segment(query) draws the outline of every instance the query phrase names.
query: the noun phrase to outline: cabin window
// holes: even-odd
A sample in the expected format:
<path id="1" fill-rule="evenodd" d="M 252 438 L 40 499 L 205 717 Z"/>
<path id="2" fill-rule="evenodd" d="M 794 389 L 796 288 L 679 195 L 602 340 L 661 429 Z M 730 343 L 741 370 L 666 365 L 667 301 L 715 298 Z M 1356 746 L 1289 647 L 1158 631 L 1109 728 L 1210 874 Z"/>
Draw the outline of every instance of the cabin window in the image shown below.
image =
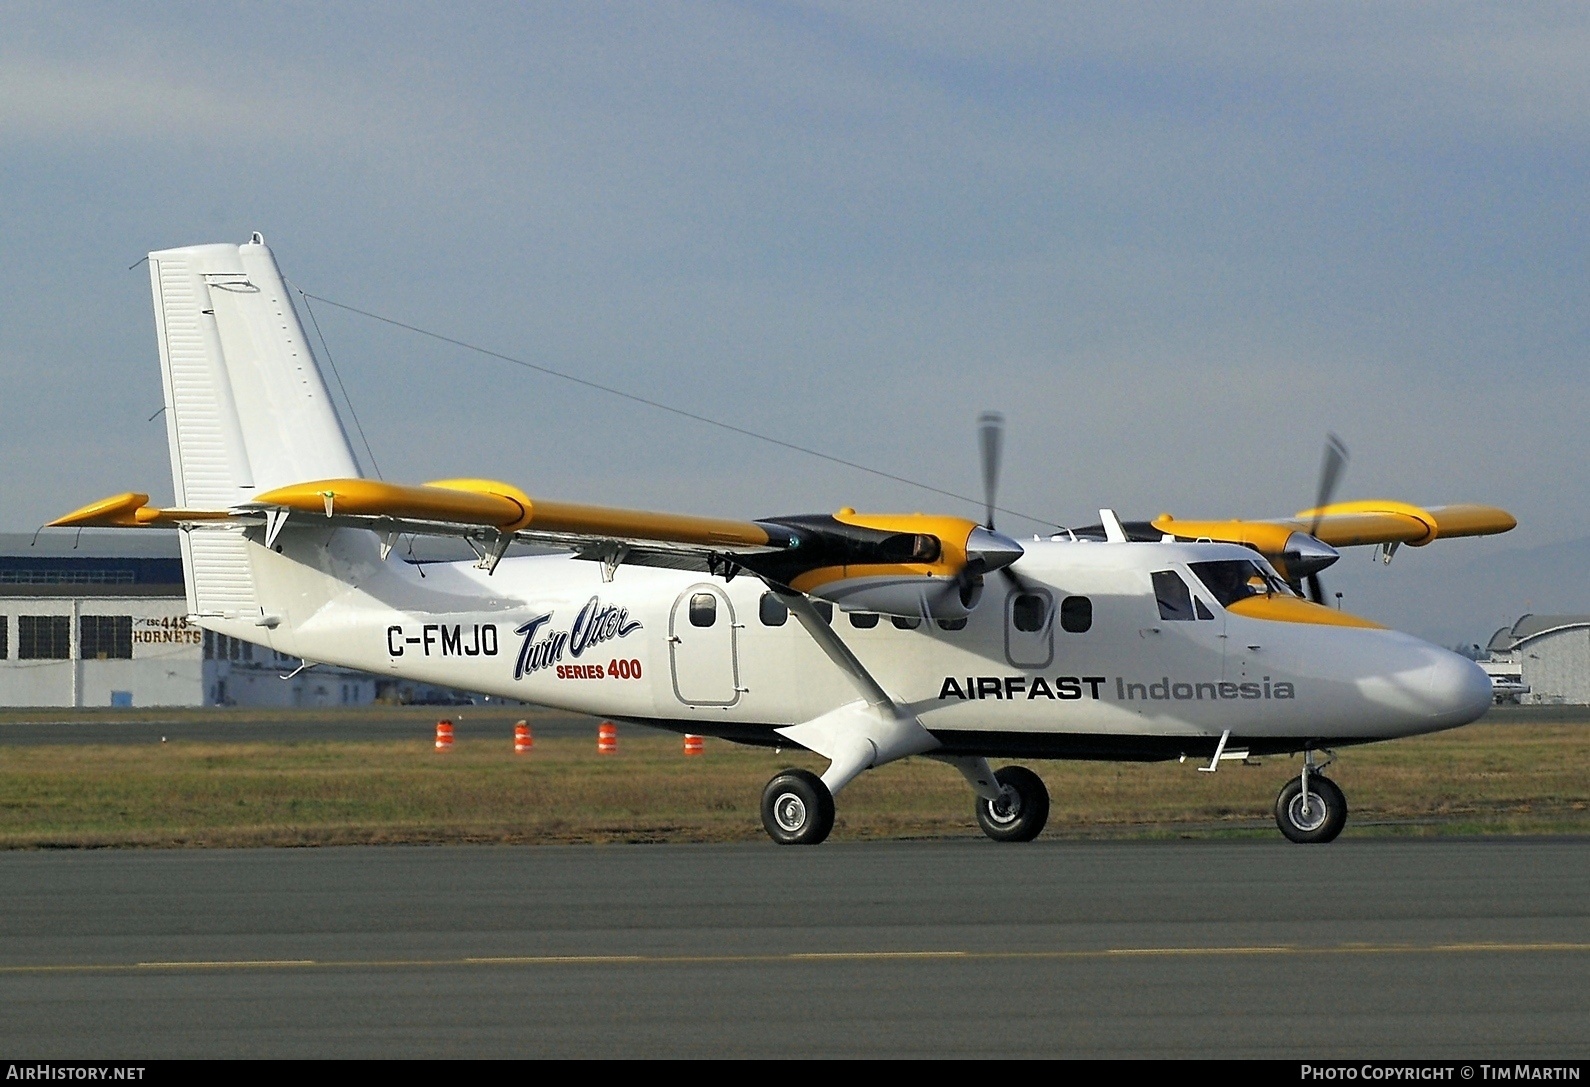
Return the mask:
<path id="1" fill-rule="evenodd" d="M 967 625 L 968 621 L 966 617 L 951 619 L 939 619 L 937 622 L 940 628 L 947 631 L 956 631 L 964 629 Z"/>
<path id="2" fill-rule="evenodd" d="M 70 659 L 70 618 L 66 616 L 18 616 L 19 642 L 17 660 L 39 659 Z"/>
<path id="3" fill-rule="evenodd" d="M 8 642 L 9 624 L 6 616 L 0 616 L 0 659 L 9 659 L 9 647 Z"/>
<path id="4" fill-rule="evenodd" d="M 920 617 L 892 616 L 891 621 L 896 628 L 904 630 L 913 630 L 919 628 L 922 621 Z"/>
<path id="5" fill-rule="evenodd" d="M 1060 622 L 1062 630 L 1072 633 L 1083 633 L 1091 629 L 1092 617 L 1092 606 L 1090 598 L 1083 596 L 1072 596 L 1064 599 L 1060 607 Z"/>
<path id="6" fill-rule="evenodd" d="M 811 602 L 814 608 L 824 621 L 831 625 L 833 618 L 833 605 L 830 601 L 813 599 Z"/>
<path id="7" fill-rule="evenodd" d="M 132 659 L 132 620 L 130 616 L 103 616 L 85 615 L 80 617 L 80 657 L 85 660 L 104 659 Z"/>
<path id="8" fill-rule="evenodd" d="M 849 616 L 850 623 L 853 627 L 861 629 L 870 629 L 876 627 L 879 621 L 879 617 L 876 613 L 852 612 Z"/>
<path id="9" fill-rule="evenodd" d="M 765 626 L 775 627 L 785 625 L 789 616 L 788 607 L 774 594 L 770 592 L 762 594 L 759 604 L 759 616 L 761 623 Z"/>
<path id="10" fill-rule="evenodd" d="M 1169 621 L 1193 621 L 1194 615 L 1191 594 L 1186 584 L 1175 571 L 1159 571 L 1152 574 L 1153 585 L 1160 618 Z"/>
<path id="11" fill-rule="evenodd" d="M 1023 593 L 1016 596 L 1012 604 L 1012 622 L 1016 630 L 1024 632 L 1038 632 L 1043 630 L 1048 620 L 1048 600 L 1045 596 L 1034 593 Z"/>
<path id="12" fill-rule="evenodd" d="M 717 598 L 714 593 L 706 592 L 692 595 L 689 604 L 689 620 L 692 626 L 703 628 L 713 626 L 716 620 L 717 604 Z"/>

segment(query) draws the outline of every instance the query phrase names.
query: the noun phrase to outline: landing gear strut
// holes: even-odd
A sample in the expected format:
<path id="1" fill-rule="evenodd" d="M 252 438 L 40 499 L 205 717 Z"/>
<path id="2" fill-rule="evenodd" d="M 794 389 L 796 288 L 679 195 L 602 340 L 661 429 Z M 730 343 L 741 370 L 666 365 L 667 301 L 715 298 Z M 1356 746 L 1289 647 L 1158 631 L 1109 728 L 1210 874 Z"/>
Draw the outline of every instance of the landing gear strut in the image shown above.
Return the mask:
<path id="1" fill-rule="evenodd" d="M 792 769 L 776 775 L 765 787 L 761 803 L 762 820 L 767 833 L 775 842 L 785 845 L 815 845 L 825 841 L 832 829 L 835 817 L 834 799 L 829 789 L 817 775 L 803 769 Z"/>
<path id="2" fill-rule="evenodd" d="M 1278 794 L 1275 807 L 1276 820 L 1283 835 L 1292 842 L 1304 844 L 1326 843 L 1335 839 L 1344 827 L 1347 817 L 1347 806 L 1344 794 L 1336 784 L 1322 774 L 1323 766 L 1315 767 L 1313 750 L 1306 750 L 1303 770 L 1300 777 L 1287 783 Z"/>
<path id="3" fill-rule="evenodd" d="M 1021 766 L 1010 766 L 996 772 L 995 779 L 1002 788 L 1002 794 L 996 801 L 978 797 L 975 803 L 976 817 L 981 828 L 988 837 L 999 842 L 1027 842 L 1037 837 L 1046 824 L 1050 807 L 1050 799 L 1046 788 L 1037 774 Z"/>

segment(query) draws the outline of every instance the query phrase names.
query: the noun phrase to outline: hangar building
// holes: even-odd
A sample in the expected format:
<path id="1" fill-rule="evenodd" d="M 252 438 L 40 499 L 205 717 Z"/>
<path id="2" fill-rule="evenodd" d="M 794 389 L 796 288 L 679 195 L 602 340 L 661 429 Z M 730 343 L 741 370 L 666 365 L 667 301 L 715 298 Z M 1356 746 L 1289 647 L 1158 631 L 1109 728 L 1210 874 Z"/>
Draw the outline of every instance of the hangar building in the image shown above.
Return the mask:
<path id="1" fill-rule="evenodd" d="M 1490 659 L 1481 663 L 1494 677 L 1510 670 L 1520 688 L 1515 697 L 1523 704 L 1590 704 L 1590 615 L 1546 615 L 1526 614 L 1511 626 L 1502 628 L 1493 635 L 1488 646 Z"/>
<path id="2" fill-rule="evenodd" d="M 189 622 L 178 542 L 174 534 L 133 530 L 0 535 L 0 706 L 324 706 L 364 704 L 396 692 L 378 691 L 375 676 L 321 665 L 292 674 L 302 662 L 259 645 L 208 632 Z"/>

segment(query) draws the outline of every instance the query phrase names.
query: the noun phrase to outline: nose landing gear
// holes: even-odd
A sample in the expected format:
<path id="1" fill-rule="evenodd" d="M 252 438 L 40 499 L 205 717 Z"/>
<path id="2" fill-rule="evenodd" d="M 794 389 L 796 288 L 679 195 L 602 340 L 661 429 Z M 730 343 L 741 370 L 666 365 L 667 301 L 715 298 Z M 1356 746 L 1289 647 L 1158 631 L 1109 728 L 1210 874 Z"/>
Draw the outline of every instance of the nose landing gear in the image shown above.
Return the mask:
<path id="1" fill-rule="evenodd" d="M 1277 796 L 1275 814 L 1279 829 L 1288 840 L 1302 844 L 1326 843 L 1335 839 L 1344 827 L 1347 817 L 1347 804 L 1341 789 L 1321 772 L 1323 767 L 1314 767 L 1312 750 L 1306 750 L 1302 775 L 1284 785 Z"/>
<path id="2" fill-rule="evenodd" d="M 990 839 L 1002 842 L 1024 842 L 1033 840 L 1044 829 L 1050 809 L 1050 799 L 1046 788 L 1038 775 L 1022 766 L 1010 766 L 995 772 L 995 779 L 1002 788 L 1002 794 L 996 801 L 978 797 L 975 803 L 976 817 L 981 828 Z"/>

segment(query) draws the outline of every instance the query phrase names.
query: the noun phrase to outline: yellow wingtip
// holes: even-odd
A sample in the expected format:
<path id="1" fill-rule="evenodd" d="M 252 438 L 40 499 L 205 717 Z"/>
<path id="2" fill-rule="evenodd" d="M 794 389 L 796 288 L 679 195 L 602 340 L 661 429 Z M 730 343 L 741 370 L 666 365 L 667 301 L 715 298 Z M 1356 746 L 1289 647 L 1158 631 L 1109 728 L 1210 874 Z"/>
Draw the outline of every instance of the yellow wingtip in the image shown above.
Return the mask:
<path id="1" fill-rule="evenodd" d="M 139 527 L 150 522 L 153 518 L 141 519 L 139 515 L 147 505 L 149 497 L 146 493 L 126 492 L 121 494 L 98 500 L 48 523 L 47 527 Z"/>

